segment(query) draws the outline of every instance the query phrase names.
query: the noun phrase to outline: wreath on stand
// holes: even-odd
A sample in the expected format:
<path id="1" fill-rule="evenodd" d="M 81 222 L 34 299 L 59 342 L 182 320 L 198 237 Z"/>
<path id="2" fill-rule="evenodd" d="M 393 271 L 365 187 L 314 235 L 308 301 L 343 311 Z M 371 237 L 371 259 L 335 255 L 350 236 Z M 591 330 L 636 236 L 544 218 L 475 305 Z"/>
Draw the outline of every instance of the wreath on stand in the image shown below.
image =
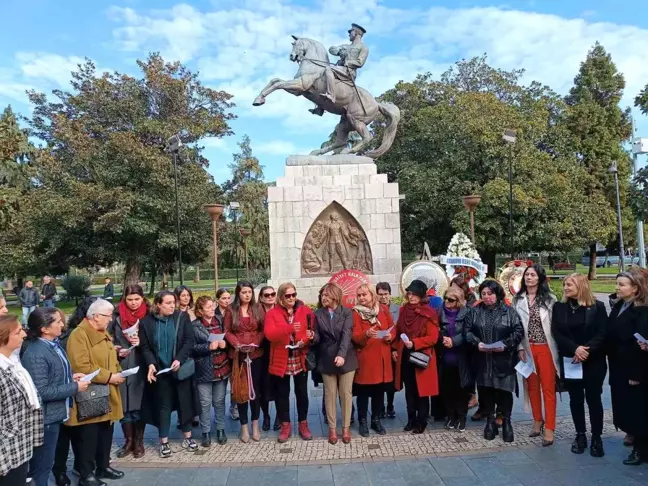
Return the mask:
<path id="1" fill-rule="evenodd" d="M 479 254 L 470 239 L 464 234 L 459 232 L 452 237 L 445 255 L 441 261 L 446 264 L 446 273 L 450 281 L 457 276 L 462 276 L 471 288 L 476 287 L 486 278 L 487 268 L 482 262 Z"/>

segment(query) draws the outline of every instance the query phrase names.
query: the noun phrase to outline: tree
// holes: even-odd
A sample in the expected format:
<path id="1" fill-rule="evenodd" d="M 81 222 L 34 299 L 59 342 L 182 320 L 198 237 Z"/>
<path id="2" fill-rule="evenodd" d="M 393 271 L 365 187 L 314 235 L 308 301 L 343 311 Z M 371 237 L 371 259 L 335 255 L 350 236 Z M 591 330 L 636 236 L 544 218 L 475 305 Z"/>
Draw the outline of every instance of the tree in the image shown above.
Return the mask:
<path id="1" fill-rule="evenodd" d="M 404 250 L 416 250 L 426 239 L 434 253 L 444 252 L 452 236 L 458 231 L 469 232 L 468 215 L 462 204 L 462 195 L 480 194 L 483 199 L 476 212 L 476 243 L 484 262 L 494 271 L 495 253 L 508 251 L 508 173 L 509 149 L 502 140 L 504 129 L 518 129 L 518 139 L 513 149 L 514 245 L 516 251 L 568 249 L 576 247 L 598 227 L 595 219 L 601 201 L 584 197 L 580 183 L 587 175 L 570 152 L 567 136 L 561 123 L 565 108 L 562 99 L 548 88 L 537 83 L 524 87 L 518 82 L 524 71 L 505 71 L 491 68 L 484 56 L 460 61 L 437 81 L 429 74 L 420 76 L 412 83 L 402 82 L 381 97 L 397 104 L 403 115 L 396 140 L 391 150 L 377 161 L 380 171 L 387 173 L 390 180 L 397 180 L 406 198 L 401 206 Z"/>
<path id="2" fill-rule="evenodd" d="M 636 96 L 635 101 L 635 106 L 640 109 L 643 115 L 648 115 L 648 83 L 641 92 Z"/>
<path id="3" fill-rule="evenodd" d="M 620 192 L 622 204 L 626 203 L 629 187 L 630 159 L 621 145 L 631 137 L 630 109 L 622 110 L 619 106 L 625 86 L 625 80 L 602 45 L 597 42 L 589 52 L 574 80 L 574 84 L 565 100 L 569 108 L 566 121 L 580 162 L 588 174 L 585 190 L 588 197 L 604 197 L 608 204 L 606 208 L 600 208 L 606 213 L 614 213 L 616 205 L 616 192 L 614 180 L 608 170 L 613 164 L 617 165 L 619 172 Z M 601 230 L 606 229 L 607 237 L 602 239 L 590 241 L 590 260 L 589 279 L 596 279 L 596 250 L 597 240 L 607 244 L 616 233 L 616 221 L 608 216 L 600 221 Z M 626 218 L 630 224 L 630 214 L 626 211 Z"/>
<path id="4" fill-rule="evenodd" d="M 227 256 L 230 261 L 238 267 L 244 265 L 245 261 L 242 238 L 238 232 L 242 226 L 251 230 L 251 234 L 248 238 L 248 256 L 250 268 L 267 268 L 269 264 L 269 222 L 267 206 L 267 190 L 268 184 L 264 182 L 263 166 L 253 154 L 249 136 L 245 135 L 238 144 L 240 152 L 233 155 L 233 162 L 229 164 L 232 174 L 232 178 L 224 184 L 223 188 L 228 202 L 236 201 L 240 203 L 240 216 L 237 225 L 229 224 L 223 228 L 223 248 L 232 248 Z"/>
<path id="5" fill-rule="evenodd" d="M 37 248 L 51 263 L 64 268 L 74 265 L 80 267 L 124 262 L 126 266 L 125 284 L 137 282 L 143 266 L 159 265 L 167 271 L 176 262 L 175 206 L 172 155 L 163 150 L 170 135 L 180 133 L 185 148 L 179 155 L 179 193 L 183 263 L 197 263 L 204 259 L 208 250 L 209 218 L 202 210 L 203 204 L 218 201 L 221 191 L 206 170 L 208 162 L 203 156 L 199 140 L 204 137 L 223 137 L 231 133 L 228 123 L 232 118 L 229 93 L 204 87 L 195 74 L 178 62 L 166 63 L 159 54 L 152 54 L 144 61 L 136 61 L 143 77 L 137 78 L 117 72 L 98 75 L 94 65 L 89 59 L 72 74 L 71 92 L 53 90 L 55 101 L 51 103 L 45 94 L 30 91 L 29 97 L 34 106 L 33 116 L 29 121 L 30 133 L 47 144 L 35 157 L 36 188 L 30 197 L 35 208 L 30 219 L 31 226 L 38 227 Z"/>

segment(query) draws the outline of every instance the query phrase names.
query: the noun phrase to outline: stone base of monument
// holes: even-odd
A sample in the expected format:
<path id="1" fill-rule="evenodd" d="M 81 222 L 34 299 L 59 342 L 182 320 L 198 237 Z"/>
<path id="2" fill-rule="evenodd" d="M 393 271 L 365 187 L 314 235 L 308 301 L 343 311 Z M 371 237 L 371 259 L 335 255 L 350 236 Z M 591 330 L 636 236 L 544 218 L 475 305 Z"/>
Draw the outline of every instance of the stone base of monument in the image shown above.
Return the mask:
<path id="1" fill-rule="evenodd" d="M 350 155 L 314 156 L 293 155 L 287 158 L 284 177 L 277 178 L 276 186 L 268 189 L 271 278 L 267 283 L 277 288 L 281 283 L 292 282 L 296 286 L 299 298 L 307 303 L 317 303 L 319 289 L 329 281 L 331 275 L 345 268 L 359 270 L 369 277 L 373 284 L 383 280 L 391 284 L 393 296 L 399 294 L 398 282 L 402 270 L 399 195 L 398 183 L 388 183 L 386 174 L 378 174 L 374 161 L 367 157 Z"/>

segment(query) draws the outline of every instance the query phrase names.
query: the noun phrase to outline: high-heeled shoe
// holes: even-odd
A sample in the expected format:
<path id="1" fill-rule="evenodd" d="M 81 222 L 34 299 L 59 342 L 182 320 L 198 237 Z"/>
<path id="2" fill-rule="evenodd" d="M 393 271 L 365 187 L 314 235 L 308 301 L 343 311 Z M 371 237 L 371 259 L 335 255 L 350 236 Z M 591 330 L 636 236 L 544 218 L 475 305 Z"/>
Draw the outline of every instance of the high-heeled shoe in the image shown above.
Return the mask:
<path id="1" fill-rule="evenodd" d="M 546 431 L 545 429 L 545 435 L 542 440 L 542 447 L 548 447 L 554 444 L 554 430 L 550 431 L 552 436 L 551 439 L 547 439 L 546 436 L 548 431 L 549 432 L 548 428 Z"/>
<path id="2" fill-rule="evenodd" d="M 270 418 L 268 415 L 264 415 L 262 426 L 262 430 L 265 431 L 269 431 L 270 429 Z"/>
<path id="3" fill-rule="evenodd" d="M 261 434 L 259 428 L 258 420 L 254 420 L 256 421 L 252 421 L 252 440 L 256 442 L 259 442 L 261 438 Z"/>
<path id="4" fill-rule="evenodd" d="M 241 425 L 241 429 L 239 437 L 240 441 L 244 443 L 249 443 L 250 440 L 249 429 L 247 424 L 243 424 L 245 425 Z"/>
<path id="5" fill-rule="evenodd" d="M 544 431 L 544 425 L 545 423 L 543 419 L 540 423 L 540 427 L 539 431 L 533 430 L 531 432 L 528 436 L 529 438 L 533 438 L 541 436 Z"/>

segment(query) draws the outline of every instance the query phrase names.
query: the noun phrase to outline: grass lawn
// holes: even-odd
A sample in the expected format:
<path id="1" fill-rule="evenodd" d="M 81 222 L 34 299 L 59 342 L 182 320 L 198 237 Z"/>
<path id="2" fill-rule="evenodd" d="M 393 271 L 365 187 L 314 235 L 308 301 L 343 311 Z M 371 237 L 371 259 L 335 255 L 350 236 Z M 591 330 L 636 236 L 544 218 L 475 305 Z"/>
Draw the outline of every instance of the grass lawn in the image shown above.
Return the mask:
<path id="1" fill-rule="evenodd" d="M 597 268 L 597 275 L 615 275 L 619 273 L 619 268 L 614 266 L 609 268 L 605 267 L 601 267 Z M 566 275 L 574 272 L 570 270 L 564 270 L 552 271 L 548 266 L 546 267 L 548 274 L 553 275 Z M 580 264 L 576 264 L 576 273 L 588 274 L 589 268 L 584 266 Z"/>

